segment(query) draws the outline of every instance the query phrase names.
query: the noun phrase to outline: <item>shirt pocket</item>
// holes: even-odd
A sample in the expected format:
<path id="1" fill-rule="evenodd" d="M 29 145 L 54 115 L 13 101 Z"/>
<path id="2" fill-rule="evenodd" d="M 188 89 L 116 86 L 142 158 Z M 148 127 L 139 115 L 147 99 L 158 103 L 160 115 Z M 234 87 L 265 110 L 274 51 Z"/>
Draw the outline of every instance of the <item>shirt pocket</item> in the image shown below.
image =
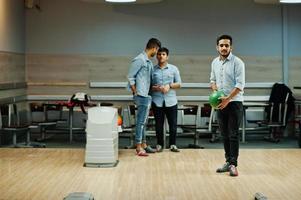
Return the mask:
<path id="1" fill-rule="evenodd" d="M 144 72 L 144 74 L 148 72 L 149 71 L 147 66 L 146 65 L 142 65 L 141 69 L 140 69 L 143 74 Z"/>
<path id="2" fill-rule="evenodd" d="M 171 72 L 170 72 L 166 74 L 166 78 L 168 82 L 169 83 L 173 83 L 174 81 L 174 74 Z"/>
<path id="3" fill-rule="evenodd" d="M 159 74 L 157 73 L 153 73 L 152 76 L 152 84 L 160 84 L 161 80 L 161 78 Z"/>

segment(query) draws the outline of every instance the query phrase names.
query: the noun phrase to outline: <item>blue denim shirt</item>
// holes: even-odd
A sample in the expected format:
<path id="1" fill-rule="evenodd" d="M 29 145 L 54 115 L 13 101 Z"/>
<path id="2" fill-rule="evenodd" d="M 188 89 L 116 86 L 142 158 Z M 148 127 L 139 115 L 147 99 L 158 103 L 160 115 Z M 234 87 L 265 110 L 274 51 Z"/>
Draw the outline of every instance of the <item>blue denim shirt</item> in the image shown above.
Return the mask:
<path id="1" fill-rule="evenodd" d="M 130 89 L 130 85 L 135 85 L 136 87 L 137 95 L 147 97 L 149 94 L 150 87 L 151 81 L 151 74 L 153 69 L 153 65 L 151 61 L 148 57 L 146 53 L 147 52 L 143 52 L 133 59 L 127 76 L 128 80 L 128 89 Z"/>
<path id="2" fill-rule="evenodd" d="M 158 65 L 155 66 L 153 70 L 152 77 L 152 85 L 168 85 L 172 83 L 180 83 L 181 85 L 181 79 L 179 71 L 177 67 L 173 65 L 169 64 L 168 64 L 162 68 Z M 156 105 L 158 107 L 163 107 L 163 103 L 165 100 L 165 105 L 166 107 L 170 107 L 176 105 L 177 103 L 176 90 L 174 89 L 170 89 L 166 94 L 156 91 L 152 91 L 151 96 L 152 94 L 152 100 Z"/>
<path id="3" fill-rule="evenodd" d="M 220 57 L 215 58 L 212 62 L 211 67 L 210 83 L 215 83 L 217 86 L 218 90 L 222 90 L 225 94 L 225 95 L 229 95 L 234 88 L 238 88 L 241 90 L 237 95 L 233 97 L 231 101 L 243 101 L 243 92 L 245 85 L 245 65 L 243 61 L 239 58 L 230 53 L 229 55 L 224 61 L 220 59 Z"/>

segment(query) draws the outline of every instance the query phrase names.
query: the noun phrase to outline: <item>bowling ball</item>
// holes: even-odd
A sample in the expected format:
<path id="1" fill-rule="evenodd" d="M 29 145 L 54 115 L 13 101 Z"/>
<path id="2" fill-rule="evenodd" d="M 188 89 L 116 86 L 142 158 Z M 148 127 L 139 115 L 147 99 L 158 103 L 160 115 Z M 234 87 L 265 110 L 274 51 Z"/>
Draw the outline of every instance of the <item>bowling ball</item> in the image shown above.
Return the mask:
<path id="1" fill-rule="evenodd" d="M 118 116 L 117 121 L 118 126 L 121 126 L 123 122 L 122 123 L 122 118 L 119 114 Z"/>
<path id="2" fill-rule="evenodd" d="M 209 101 L 210 105 L 214 108 L 218 108 L 216 107 L 221 103 L 221 99 L 218 98 L 222 97 L 226 95 L 221 91 L 215 91 L 211 93 L 209 97 Z"/>

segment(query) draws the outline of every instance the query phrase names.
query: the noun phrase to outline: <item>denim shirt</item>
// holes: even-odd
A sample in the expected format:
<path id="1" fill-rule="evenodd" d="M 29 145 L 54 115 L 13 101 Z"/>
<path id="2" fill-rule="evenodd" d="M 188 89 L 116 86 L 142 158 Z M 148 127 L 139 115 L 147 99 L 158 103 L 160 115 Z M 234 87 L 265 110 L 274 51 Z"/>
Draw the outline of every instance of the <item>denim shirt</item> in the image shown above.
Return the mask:
<path id="1" fill-rule="evenodd" d="M 130 85 L 135 85 L 136 87 L 137 95 L 141 96 L 146 97 L 149 95 L 150 86 L 151 82 L 151 74 L 153 69 L 153 65 L 151 61 L 148 57 L 146 53 L 147 52 L 141 52 L 137 57 L 133 59 L 127 76 L 128 80 L 128 89 L 130 89 Z"/>
<path id="2" fill-rule="evenodd" d="M 243 100 L 243 92 L 245 85 L 245 65 L 243 61 L 239 58 L 230 53 L 228 57 L 224 60 L 221 60 L 219 56 L 212 61 L 211 68 L 210 83 L 215 83 L 217 86 L 218 90 L 222 90 L 225 94 L 225 95 L 229 95 L 234 88 L 239 88 L 241 91 L 235 96 L 230 100 L 233 101 L 238 101 L 242 102 Z"/>
<path id="3" fill-rule="evenodd" d="M 158 65 L 155 66 L 153 70 L 152 77 L 152 86 L 155 85 L 159 85 L 163 86 L 164 85 L 168 85 L 172 83 L 180 83 L 181 85 L 181 79 L 179 71 L 177 67 L 173 65 L 169 64 L 168 64 L 162 68 Z M 152 91 L 151 93 L 152 97 L 152 101 L 156 104 L 157 107 L 163 107 L 163 103 L 165 100 L 165 105 L 166 107 L 170 107 L 176 105 L 177 103 L 176 91 L 177 90 L 169 88 L 171 89 L 165 94 L 161 92 L 157 91 Z"/>

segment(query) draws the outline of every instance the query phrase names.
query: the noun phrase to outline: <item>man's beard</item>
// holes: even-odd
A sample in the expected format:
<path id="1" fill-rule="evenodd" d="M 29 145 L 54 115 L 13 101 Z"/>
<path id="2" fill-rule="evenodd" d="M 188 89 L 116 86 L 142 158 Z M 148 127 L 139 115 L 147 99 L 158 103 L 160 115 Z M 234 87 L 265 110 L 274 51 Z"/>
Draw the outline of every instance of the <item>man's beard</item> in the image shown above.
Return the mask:
<path id="1" fill-rule="evenodd" d="M 230 52 L 226 52 L 224 53 L 222 52 L 220 54 L 220 56 L 226 58 L 229 56 Z M 226 53 L 226 54 L 225 54 Z"/>

